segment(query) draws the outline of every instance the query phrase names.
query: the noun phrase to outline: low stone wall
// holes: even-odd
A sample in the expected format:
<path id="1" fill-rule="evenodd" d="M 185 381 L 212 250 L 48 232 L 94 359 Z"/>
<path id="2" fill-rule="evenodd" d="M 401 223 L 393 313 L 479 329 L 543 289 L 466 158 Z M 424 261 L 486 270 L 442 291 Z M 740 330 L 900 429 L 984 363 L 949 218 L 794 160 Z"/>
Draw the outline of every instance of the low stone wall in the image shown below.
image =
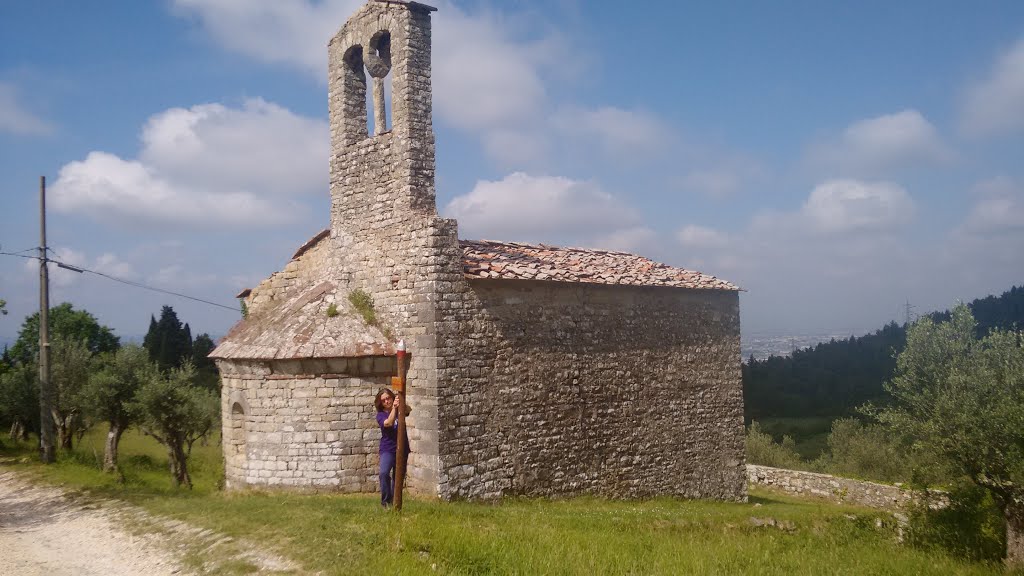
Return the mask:
<path id="1" fill-rule="evenodd" d="M 783 490 L 794 494 L 815 496 L 839 502 L 889 510 L 901 508 L 912 499 L 912 491 L 895 486 L 856 480 L 824 474 L 775 468 L 764 466 L 748 464 L 746 468 L 749 485 L 760 485 Z"/>

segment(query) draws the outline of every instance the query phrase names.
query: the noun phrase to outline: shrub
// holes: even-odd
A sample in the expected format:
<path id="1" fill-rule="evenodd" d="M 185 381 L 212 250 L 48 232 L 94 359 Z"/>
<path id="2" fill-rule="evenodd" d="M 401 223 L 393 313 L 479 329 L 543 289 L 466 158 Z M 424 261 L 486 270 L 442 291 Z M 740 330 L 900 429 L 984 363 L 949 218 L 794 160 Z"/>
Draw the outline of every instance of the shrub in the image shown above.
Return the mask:
<path id="1" fill-rule="evenodd" d="M 943 550 L 954 556 L 970 561 L 985 561 L 996 562 L 1002 559 L 1006 544 L 1006 526 L 1000 511 L 989 492 L 966 479 L 961 479 L 948 492 L 949 506 L 942 508 L 931 506 L 932 502 L 924 495 L 908 508 L 908 523 L 905 535 L 907 543 L 918 548 Z"/>
<path id="2" fill-rule="evenodd" d="M 357 312 L 359 312 L 368 326 L 377 326 L 377 320 L 374 305 L 371 297 L 368 293 L 361 289 L 352 290 L 348 295 L 348 299 Z"/>
<path id="3" fill-rule="evenodd" d="M 823 472 L 839 475 L 885 482 L 905 481 L 910 480 L 912 461 L 909 451 L 894 440 L 879 425 L 867 424 L 853 418 L 842 418 L 833 422 L 831 432 L 828 437 L 829 453 L 815 461 L 815 468 Z"/>
<path id="4" fill-rule="evenodd" d="M 759 423 L 753 420 L 748 430 L 745 441 L 747 459 L 750 463 L 780 468 L 793 469 L 801 467 L 802 462 L 796 450 L 794 440 L 788 435 L 783 436 L 781 444 L 775 442 L 770 435 L 761 431 Z"/>

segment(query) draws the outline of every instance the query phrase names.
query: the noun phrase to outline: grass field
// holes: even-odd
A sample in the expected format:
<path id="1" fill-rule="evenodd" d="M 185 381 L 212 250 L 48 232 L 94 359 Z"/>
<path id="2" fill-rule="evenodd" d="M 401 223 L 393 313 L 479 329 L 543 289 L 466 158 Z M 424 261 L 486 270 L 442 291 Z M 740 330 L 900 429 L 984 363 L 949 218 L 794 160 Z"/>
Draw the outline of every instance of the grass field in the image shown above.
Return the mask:
<path id="1" fill-rule="evenodd" d="M 122 443 L 123 485 L 98 470 L 103 432 L 89 433 L 76 450 L 49 467 L 36 463 L 34 446 L 22 443 L 2 450 L 4 465 L 46 481 L 137 504 L 153 513 L 250 540 L 301 563 L 306 569 L 332 574 L 688 574 L 1003 574 L 1002 566 L 962 562 L 935 550 L 916 550 L 897 543 L 892 518 L 889 514 L 754 491 L 748 504 L 661 499 L 623 502 L 584 497 L 557 501 L 514 499 L 494 504 L 408 499 L 402 513 L 383 511 L 375 495 L 305 495 L 248 491 L 224 493 L 217 490 L 221 471 L 218 445 L 197 446 L 191 462 L 195 489 L 191 491 L 172 489 L 162 448 L 147 438 L 129 432 Z M 248 567 L 240 565 L 233 573 L 245 573 Z"/>

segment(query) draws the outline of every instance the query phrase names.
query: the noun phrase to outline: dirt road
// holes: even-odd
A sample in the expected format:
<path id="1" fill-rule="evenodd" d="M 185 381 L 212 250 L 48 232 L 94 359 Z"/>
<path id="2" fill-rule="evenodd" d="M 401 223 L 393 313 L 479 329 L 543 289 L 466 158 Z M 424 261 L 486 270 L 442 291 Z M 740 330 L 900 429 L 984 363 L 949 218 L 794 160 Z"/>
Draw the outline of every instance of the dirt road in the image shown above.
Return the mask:
<path id="1" fill-rule="evenodd" d="M 254 548 L 225 537 L 179 523 L 150 517 L 143 511 L 121 503 L 79 497 L 58 488 L 34 484 L 0 466 L 0 576 L 162 576 L 218 572 L 218 562 L 244 563 L 252 566 L 252 573 L 266 574 L 299 573 L 290 561 L 255 552 Z M 204 550 L 211 559 L 196 569 L 194 560 L 190 568 L 184 561 L 184 554 Z M 139 525 L 148 525 L 150 529 L 140 530 Z"/>

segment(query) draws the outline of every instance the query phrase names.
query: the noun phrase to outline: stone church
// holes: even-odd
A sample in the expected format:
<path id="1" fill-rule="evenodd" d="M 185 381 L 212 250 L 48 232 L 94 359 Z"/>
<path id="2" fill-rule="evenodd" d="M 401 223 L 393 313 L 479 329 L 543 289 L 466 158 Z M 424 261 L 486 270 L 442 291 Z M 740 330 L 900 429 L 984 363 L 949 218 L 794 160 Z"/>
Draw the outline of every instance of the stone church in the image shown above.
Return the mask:
<path id="1" fill-rule="evenodd" d="M 371 0 L 357 11 L 329 43 L 330 226 L 299 248 L 285 268 L 243 293 L 248 312 L 211 354 L 221 371 L 224 444 L 228 487 L 274 486 L 367 493 L 377 490 L 377 430 L 371 398 L 395 373 L 396 341 L 404 338 L 409 350 L 410 456 L 407 488 L 415 493 L 447 499 L 592 494 L 614 497 L 676 496 L 736 500 L 745 498 L 738 288 L 723 280 L 626 253 L 513 242 L 459 240 L 456 220 L 438 217 L 435 199 L 435 150 L 431 104 L 431 7 L 410 0 Z M 369 295 L 373 307 L 352 305 L 352 294 Z M 373 134 L 368 128 L 368 95 L 373 111 Z M 390 102 L 383 84 L 390 77 Z"/>

